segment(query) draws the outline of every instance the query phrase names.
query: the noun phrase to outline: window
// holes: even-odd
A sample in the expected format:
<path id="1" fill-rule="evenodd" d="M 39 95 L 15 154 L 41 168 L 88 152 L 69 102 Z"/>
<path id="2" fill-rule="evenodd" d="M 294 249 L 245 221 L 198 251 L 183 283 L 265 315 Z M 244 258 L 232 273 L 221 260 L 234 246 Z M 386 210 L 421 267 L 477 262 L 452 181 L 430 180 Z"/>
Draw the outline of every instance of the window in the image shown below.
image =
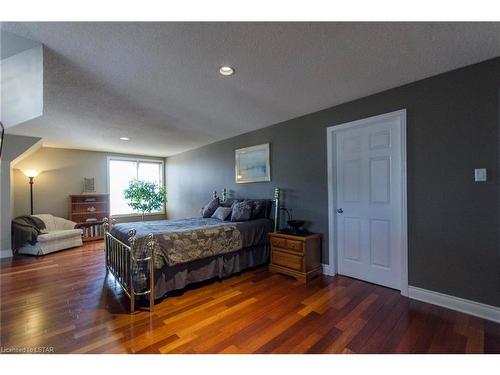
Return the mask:
<path id="1" fill-rule="evenodd" d="M 127 158 L 118 158 L 108 157 L 108 179 L 110 198 L 110 207 L 111 215 L 115 216 L 120 215 L 127 215 L 138 214 L 129 207 L 127 202 L 124 198 L 123 192 L 127 188 L 130 181 L 137 179 L 144 181 L 153 182 L 163 187 L 163 175 L 164 163 L 160 160 L 147 160 Z"/>

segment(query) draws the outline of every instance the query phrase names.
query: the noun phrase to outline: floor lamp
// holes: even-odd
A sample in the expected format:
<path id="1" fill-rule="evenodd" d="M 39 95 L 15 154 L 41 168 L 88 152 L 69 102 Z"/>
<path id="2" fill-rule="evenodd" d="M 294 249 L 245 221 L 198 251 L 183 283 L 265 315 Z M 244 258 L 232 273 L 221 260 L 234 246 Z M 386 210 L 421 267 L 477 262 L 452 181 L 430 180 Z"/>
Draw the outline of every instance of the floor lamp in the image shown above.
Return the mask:
<path id="1" fill-rule="evenodd" d="M 29 170 L 25 172 L 25 174 L 28 178 L 29 176 L 30 194 L 30 210 L 32 216 L 33 214 L 33 189 L 34 177 L 35 177 L 39 174 L 35 171 L 33 170 Z"/>

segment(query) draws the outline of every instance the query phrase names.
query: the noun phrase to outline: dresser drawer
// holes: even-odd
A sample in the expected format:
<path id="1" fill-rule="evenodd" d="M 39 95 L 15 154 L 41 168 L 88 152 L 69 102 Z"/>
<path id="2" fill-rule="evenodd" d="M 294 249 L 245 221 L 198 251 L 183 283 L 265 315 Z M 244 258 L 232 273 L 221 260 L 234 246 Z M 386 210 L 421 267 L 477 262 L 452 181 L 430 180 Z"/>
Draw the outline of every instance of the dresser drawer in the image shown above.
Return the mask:
<path id="1" fill-rule="evenodd" d="M 301 256 L 283 252 L 273 249 L 272 254 L 272 263 L 278 265 L 289 268 L 294 270 L 301 271 L 302 269 L 302 261 L 303 257 Z"/>
<path id="2" fill-rule="evenodd" d="M 303 242 L 301 241 L 287 239 L 286 242 L 286 248 L 294 251 L 303 252 Z"/>
<path id="3" fill-rule="evenodd" d="M 286 248 L 286 239 L 277 237 L 272 237 L 271 240 L 271 244 L 275 247 Z"/>
<path id="4" fill-rule="evenodd" d="M 303 242 L 301 241 L 288 239 L 277 237 L 273 237 L 272 236 L 271 241 L 273 248 L 277 248 L 296 252 L 303 254 Z"/>

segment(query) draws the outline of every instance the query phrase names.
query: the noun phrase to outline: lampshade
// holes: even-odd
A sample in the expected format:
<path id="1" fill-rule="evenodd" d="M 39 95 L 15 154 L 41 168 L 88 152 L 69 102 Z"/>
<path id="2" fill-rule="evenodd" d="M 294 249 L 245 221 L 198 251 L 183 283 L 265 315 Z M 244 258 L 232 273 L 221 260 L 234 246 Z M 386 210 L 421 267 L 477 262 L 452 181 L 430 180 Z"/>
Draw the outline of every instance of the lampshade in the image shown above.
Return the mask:
<path id="1" fill-rule="evenodd" d="M 28 177 L 36 177 L 38 174 L 38 172 L 34 170 L 28 170 L 24 171 L 24 174 Z"/>

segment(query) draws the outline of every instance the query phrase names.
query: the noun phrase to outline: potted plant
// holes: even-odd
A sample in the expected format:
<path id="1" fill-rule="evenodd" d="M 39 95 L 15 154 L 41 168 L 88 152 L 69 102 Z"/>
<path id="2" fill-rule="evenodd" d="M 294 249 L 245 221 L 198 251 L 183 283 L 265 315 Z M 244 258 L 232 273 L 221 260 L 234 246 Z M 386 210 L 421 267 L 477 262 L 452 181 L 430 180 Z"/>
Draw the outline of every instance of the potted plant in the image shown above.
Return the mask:
<path id="1" fill-rule="evenodd" d="M 124 191 L 124 198 L 128 200 L 128 205 L 135 211 L 142 213 L 142 220 L 143 222 L 145 213 L 149 213 L 154 210 L 156 211 L 161 209 L 166 201 L 166 189 L 157 185 L 156 183 L 138 180 L 135 179 L 130 182 L 128 187 Z"/>

